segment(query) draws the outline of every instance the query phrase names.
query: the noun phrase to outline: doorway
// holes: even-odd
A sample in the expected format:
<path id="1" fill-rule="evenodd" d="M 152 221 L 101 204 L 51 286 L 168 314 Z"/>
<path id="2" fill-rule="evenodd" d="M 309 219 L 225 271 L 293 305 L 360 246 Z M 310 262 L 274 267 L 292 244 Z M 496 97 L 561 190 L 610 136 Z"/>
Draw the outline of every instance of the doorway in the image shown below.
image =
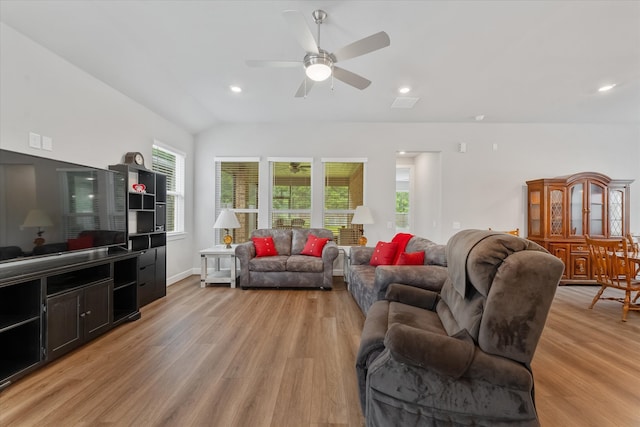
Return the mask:
<path id="1" fill-rule="evenodd" d="M 441 232 L 442 181 L 441 174 L 441 152 L 397 152 L 396 157 L 396 222 L 395 226 L 396 232 L 410 233 L 427 238 L 435 242 L 440 242 Z"/>

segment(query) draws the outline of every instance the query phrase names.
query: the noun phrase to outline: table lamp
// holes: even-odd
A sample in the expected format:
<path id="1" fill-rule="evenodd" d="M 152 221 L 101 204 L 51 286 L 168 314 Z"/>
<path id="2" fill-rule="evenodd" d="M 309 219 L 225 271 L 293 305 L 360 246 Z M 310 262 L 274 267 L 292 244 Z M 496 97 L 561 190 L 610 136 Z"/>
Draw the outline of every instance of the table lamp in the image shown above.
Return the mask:
<path id="1" fill-rule="evenodd" d="M 229 233 L 229 229 L 236 228 L 240 228 L 240 224 L 234 212 L 229 209 L 222 209 L 214 225 L 214 229 L 224 229 L 226 234 L 223 238 L 223 242 L 225 243 L 227 249 L 231 249 L 231 243 L 233 242 L 233 238 Z"/>
<path id="2" fill-rule="evenodd" d="M 46 213 L 40 209 L 31 209 L 28 213 L 21 227 L 24 228 L 38 228 L 37 236 L 33 243 L 36 246 L 41 246 L 45 243 L 45 239 L 42 237 L 43 231 L 44 233 L 43 227 L 49 227 L 53 226 L 52 221 Z"/>
<path id="3" fill-rule="evenodd" d="M 374 224 L 373 218 L 371 212 L 369 208 L 365 206 L 357 206 L 351 222 L 351 224 L 357 225 Z M 367 243 L 367 239 L 363 234 L 359 237 L 358 244 L 361 246 L 365 246 Z"/>

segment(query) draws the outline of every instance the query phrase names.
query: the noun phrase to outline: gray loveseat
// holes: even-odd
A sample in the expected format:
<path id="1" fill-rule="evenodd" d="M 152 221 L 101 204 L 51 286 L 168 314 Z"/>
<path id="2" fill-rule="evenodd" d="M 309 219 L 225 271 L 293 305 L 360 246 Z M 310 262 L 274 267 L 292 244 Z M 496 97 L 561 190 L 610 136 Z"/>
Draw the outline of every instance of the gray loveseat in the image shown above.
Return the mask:
<path id="1" fill-rule="evenodd" d="M 348 289 L 365 315 L 373 303 L 378 300 L 383 299 L 390 283 L 402 283 L 438 292 L 442 287 L 447 276 L 445 252 L 445 245 L 440 245 L 421 237 L 413 236 L 406 245 L 405 252 L 425 252 L 424 265 L 400 266 L 393 265 L 377 266 L 371 266 L 370 261 L 374 251 L 373 247 L 358 246 L 350 248 L 350 254 L 348 280 Z"/>
<path id="2" fill-rule="evenodd" d="M 479 426 L 539 426 L 533 392 L 533 374 L 530 365 L 564 267 L 561 261 L 533 242 L 506 234 L 477 230 L 465 230 L 454 235 L 447 244 L 447 259 L 449 275 L 440 293 L 397 284 L 391 285 L 385 299 L 375 303 L 369 311 L 364 325 L 356 365 L 361 400 L 367 427 L 395 425 L 430 426 L 470 425 Z"/>
<path id="3" fill-rule="evenodd" d="M 318 228 L 305 229 L 300 227 L 292 229 L 259 229 L 252 232 L 251 237 L 264 237 L 271 236 L 278 253 L 277 256 L 256 257 L 256 250 L 252 241 L 240 244 L 235 248 L 235 253 L 240 263 L 240 287 L 245 288 L 257 288 L 264 287 L 277 288 L 282 287 L 332 289 L 333 263 L 338 255 L 338 248 L 333 239 L 333 235 L 330 230 Z M 323 248 L 321 257 L 301 255 L 310 233 L 317 237 L 330 239 Z"/>

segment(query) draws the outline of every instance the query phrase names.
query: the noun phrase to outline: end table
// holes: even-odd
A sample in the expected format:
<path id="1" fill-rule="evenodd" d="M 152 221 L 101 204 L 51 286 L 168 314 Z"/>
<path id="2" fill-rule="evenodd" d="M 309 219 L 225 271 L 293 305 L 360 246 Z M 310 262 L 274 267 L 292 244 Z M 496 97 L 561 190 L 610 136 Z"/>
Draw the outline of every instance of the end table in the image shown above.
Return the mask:
<path id="1" fill-rule="evenodd" d="M 235 244 L 229 249 L 222 245 L 218 245 L 200 251 L 201 261 L 201 288 L 205 288 L 207 283 L 229 283 L 231 288 L 236 288 L 237 265 L 236 267 Z M 229 259 L 229 269 L 221 269 L 220 264 L 220 259 Z M 208 259 L 215 260 L 214 266 L 214 270 L 209 272 Z"/>

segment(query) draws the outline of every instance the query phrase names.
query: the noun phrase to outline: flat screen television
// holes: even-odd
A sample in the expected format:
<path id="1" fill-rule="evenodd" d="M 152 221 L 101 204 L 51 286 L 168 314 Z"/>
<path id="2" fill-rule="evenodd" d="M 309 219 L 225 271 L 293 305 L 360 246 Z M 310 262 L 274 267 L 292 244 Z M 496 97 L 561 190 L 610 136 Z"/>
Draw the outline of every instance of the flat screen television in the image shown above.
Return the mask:
<path id="1" fill-rule="evenodd" d="M 84 251 L 114 246 L 126 246 L 127 235 L 126 194 L 125 176 L 120 172 L 92 167 L 0 149 L 0 263 L 76 251 Z"/>

